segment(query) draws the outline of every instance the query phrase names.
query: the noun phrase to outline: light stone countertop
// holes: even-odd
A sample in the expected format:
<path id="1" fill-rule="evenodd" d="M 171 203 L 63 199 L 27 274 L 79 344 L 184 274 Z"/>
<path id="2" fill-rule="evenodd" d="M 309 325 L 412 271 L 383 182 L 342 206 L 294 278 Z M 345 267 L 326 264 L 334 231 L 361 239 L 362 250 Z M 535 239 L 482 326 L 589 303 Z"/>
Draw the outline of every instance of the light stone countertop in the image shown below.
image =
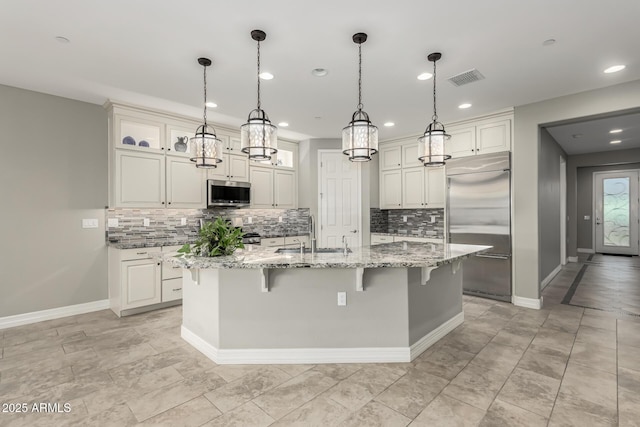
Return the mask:
<path id="1" fill-rule="evenodd" d="M 221 257 L 172 256 L 165 253 L 151 253 L 150 256 L 160 261 L 167 262 L 175 266 L 190 269 L 222 268 L 227 269 L 282 268 L 371 268 L 394 267 L 435 267 L 468 257 L 476 253 L 490 249 L 490 246 L 409 242 L 399 242 L 352 249 L 352 252 L 345 256 L 342 252 L 331 254 L 322 253 L 310 254 L 285 254 L 277 253 L 275 247 L 262 247 L 249 250 L 238 250 L 234 255 Z"/>

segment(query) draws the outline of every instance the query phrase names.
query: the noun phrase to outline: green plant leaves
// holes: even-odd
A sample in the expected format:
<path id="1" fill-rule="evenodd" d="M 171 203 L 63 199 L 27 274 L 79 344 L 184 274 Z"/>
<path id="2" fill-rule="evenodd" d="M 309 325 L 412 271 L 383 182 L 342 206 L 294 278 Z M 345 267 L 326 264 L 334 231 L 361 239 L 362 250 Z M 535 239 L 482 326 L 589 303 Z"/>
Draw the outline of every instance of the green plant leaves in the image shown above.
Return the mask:
<path id="1" fill-rule="evenodd" d="M 233 254 L 237 248 L 244 248 L 242 241 L 242 232 L 240 228 L 230 226 L 222 217 L 218 217 L 214 222 L 205 222 L 199 231 L 199 236 L 193 246 L 186 244 L 177 251 L 182 254 L 213 257 L 229 255 Z"/>

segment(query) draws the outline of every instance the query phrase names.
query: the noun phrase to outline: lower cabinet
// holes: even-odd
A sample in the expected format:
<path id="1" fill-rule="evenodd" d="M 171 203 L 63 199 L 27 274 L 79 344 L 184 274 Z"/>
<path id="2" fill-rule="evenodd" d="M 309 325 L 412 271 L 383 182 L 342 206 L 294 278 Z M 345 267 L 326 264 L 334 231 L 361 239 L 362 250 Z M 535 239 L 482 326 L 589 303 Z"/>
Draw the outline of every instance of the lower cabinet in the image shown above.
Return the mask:
<path id="1" fill-rule="evenodd" d="M 180 300 L 182 296 L 182 269 L 163 264 L 150 258 L 149 253 L 162 251 L 176 251 L 180 246 L 162 248 L 158 247 L 135 249 L 123 249 L 109 248 L 109 292 L 110 308 L 119 316 L 130 314 L 128 310 L 142 311 L 146 308 L 151 309 L 162 306 L 156 306 L 161 303 Z"/>
<path id="2" fill-rule="evenodd" d="M 386 243 L 399 242 L 411 242 L 434 243 L 444 243 L 443 239 L 430 238 L 424 237 L 405 236 L 397 235 L 391 235 L 373 234 L 372 232 L 370 239 L 371 245 L 382 244 Z"/>

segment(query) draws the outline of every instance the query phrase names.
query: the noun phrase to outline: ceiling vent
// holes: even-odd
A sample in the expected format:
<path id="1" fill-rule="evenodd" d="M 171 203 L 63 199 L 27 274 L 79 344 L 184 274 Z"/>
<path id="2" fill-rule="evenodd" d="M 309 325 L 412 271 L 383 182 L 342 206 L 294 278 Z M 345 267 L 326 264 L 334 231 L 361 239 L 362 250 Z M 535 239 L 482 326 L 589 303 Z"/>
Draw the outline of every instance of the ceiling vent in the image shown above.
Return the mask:
<path id="1" fill-rule="evenodd" d="M 454 86 L 460 86 L 475 82 L 481 80 L 485 78 L 476 68 L 471 70 L 467 71 L 454 76 L 448 79 Z"/>

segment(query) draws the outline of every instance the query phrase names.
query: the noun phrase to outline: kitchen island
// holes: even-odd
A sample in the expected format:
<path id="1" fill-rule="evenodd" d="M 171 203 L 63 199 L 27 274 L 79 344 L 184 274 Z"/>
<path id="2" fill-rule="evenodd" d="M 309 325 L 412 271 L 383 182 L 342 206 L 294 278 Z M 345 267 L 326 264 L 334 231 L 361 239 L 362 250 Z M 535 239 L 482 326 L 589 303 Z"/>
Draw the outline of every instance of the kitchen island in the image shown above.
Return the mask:
<path id="1" fill-rule="evenodd" d="M 354 249 L 351 253 L 278 253 L 275 248 L 261 248 L 236 252 L 233 256 L 212 258 L 198 257 L 173 257 L 161 254 L 153 255 L 158 259 L 183 268 L 183 321 L 181 335 L 189 343 L 218 364 L 329 363 L 409 362 L 463 322 L 462 299 L 462 260 L 491 247 L 468 245 L 411 243 L 401 242 Z"/>

